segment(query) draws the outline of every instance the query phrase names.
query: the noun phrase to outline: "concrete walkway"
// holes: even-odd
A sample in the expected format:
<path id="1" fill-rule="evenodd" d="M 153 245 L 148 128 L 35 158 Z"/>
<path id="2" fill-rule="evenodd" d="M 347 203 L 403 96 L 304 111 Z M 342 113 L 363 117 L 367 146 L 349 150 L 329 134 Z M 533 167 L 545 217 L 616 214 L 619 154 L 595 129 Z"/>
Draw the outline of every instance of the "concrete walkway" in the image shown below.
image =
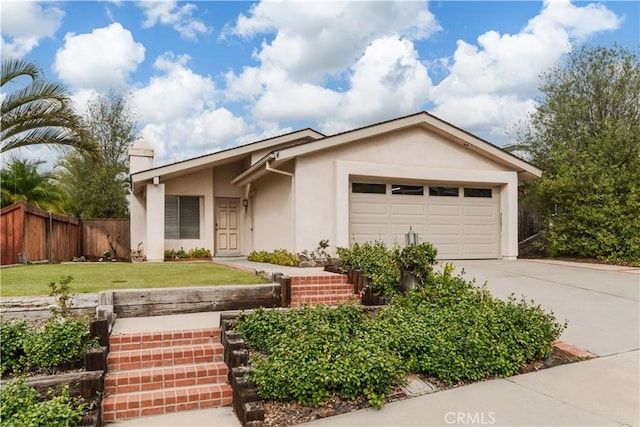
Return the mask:
<path id="1" fill-rule="evenodd" d="M 640 269 L 622 267 L 535 260 L 501 261 L 497 260 L 455 261 L 458 271 L 465 270 L 467 278 L 477 277 L 479 283 L 486 281 L 491 292 L 498 297 L 505 297 L 512 293 L 517 297 L 523 295 L 555 313 L 559 320 L 567 319 L 570 324 L 560 339 L 597 354 L 600 358 L 508 378 L 486 381 L 389 404 L 379 410 L 367 409 L 311 422 L 312 426 L 453 426 L 471 425 L 520 426 L 640 426 L 639 384 L 640 346 Z M 108 426 L 239 426 L 238 421 L 229 407 L 201 411 L 189 411 L 110 424 Z M 164 316 L 147 319 L 118 319 L 115 328 L 143 330 L 153 324 L 156 329 L 159 323 L 171 328 L 192 327 L 217 321 L 215 312 L 189 315 Z M 297 271 L 267 264 L 251 263 L 245 260 L 232 260 L 238 267 L 294 275 Z M 304 269 L 305 275 L 312 270 Z"/>

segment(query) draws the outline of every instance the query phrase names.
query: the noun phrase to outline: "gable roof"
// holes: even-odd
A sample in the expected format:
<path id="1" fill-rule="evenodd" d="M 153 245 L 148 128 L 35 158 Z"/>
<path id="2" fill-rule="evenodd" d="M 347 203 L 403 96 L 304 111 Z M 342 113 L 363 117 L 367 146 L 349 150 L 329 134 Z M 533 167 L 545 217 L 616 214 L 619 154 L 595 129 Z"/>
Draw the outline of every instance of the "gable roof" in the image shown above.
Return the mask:
<path id="1" fill-rule="evenodd" d="M 166 177 L 175 177 L 210 167 L 217 164 L 221 164 L 239 159 L 258 151 L 265 150 L 273 150 L 305 143 L 314 140 L 320 139 L 326 136 L 310 128 L 301 130 L 232 148 L 201 156 L 165 165 L 149 169 L 131 174 L 131 179 L 133 184 L 151 180 L 155 177 L 161 176 Z"/>
<path id="2" fill-rule="evenodd" d="M 268 172 L 269 167 L 275 167 L 294 158 L 338 147 L 359 140 L 411 127 L 420 126 L 430 131 L 444 136 L 449 140 L 492 160 L 499 164 L 506 166 L 518 172 L 519 180 L 524 181 L 542 176 L 542 170 L 528 162 L 468 132 L 434 116 L 426 112 L 421 112 L 415 114 L 367 126 L 297 145 L 273 151 L 259 160 L 232 181 L 232 183 L 239 186 L 244 185 L 257 179 Z"/>

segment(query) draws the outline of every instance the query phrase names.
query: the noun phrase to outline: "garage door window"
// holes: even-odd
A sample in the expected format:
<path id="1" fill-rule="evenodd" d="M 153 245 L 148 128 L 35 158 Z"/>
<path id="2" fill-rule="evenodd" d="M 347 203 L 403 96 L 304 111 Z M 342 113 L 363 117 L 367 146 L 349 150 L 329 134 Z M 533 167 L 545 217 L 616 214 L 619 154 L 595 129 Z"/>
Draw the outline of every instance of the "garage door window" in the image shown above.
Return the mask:
<path id="1" fill-rule="evenodd" d="M 352 193 L 373 194 L 386 194 L 386 184 L 368 183 L 352 183 Z"/>
<path id="2" fill-rule="evenodd" d="M 459 197 L 459 188 L 457 187 L 430 186 L 429 186 L 429 196 L 434 196 L 455 197 Z"/>
<path id="3" fill-rule="evenodd" d="M 397 195 L 415 195 L 420 196 L 424 195 L 424 186 L 408 185 L 404 185 L 392 184 L 392 194 Z"/>
<path id="4" fill-rule="evenodd" d="M 490 188 L 464 188 L 464 197 L 488 198 L 492 198 L 492 189 Z"/>

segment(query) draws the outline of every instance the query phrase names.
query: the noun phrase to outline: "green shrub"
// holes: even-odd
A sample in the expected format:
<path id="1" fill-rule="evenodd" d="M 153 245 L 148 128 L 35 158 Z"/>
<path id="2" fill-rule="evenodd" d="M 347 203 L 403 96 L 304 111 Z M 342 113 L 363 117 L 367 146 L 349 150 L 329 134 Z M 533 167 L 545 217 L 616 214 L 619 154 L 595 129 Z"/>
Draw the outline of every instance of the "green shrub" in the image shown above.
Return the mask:
<path id="1" fill-rule="evenodd" d="M 394 251 L 389 250 L 384 243 L 380 241 L 368 242 L 361 244 L 356 243 L 350 248 L 338 248 L 337 252 L 343 264 L 347 265 L 355 269 L 359 269 L 364 274 L 372 280 L 370 284 L 375 292 L 381 295 L 390 296 L 396 295 L 399 290 L 399 272 L 398 265 L 395 258 Z"/>
<path id="2" fill-rule="evenodd" d="M 261 251 L 253 251 L 248 255 L 248 259 L 249 261 L 258 262 L 268 263 L 271 257 L 271 255 L 268 251 L 264 250 L 259 250 Z"/>
<path id="3" fill-rule="evenodd" d="M 380 316 L 386 330 L 393 330 L 391 348 L 401 354 L 407 361 L 410 370 L 430 374 L 448 383 L 468 379 L 474 380 L 490 376 L 509 376 L 517 373 L 525 363 L 546 358 L 551 354 L 553 341 L 559 337 L 565 326 L 557 323 L 553 314 L 545 312 L 541 307 L 525 300 L 517 301 L 512 296 L 505 301 L 493 297 L 485 287 L 478 287 L 473 282 L 451 274 L 452 266 L 447 266 L 443 272 L 433 275 L 428 283 L 405 295 L 397 297 L 392 304 L 384 309 Z"/>
<path id="4" fill-rule="evenodd" d="M 259 395 L 264 398 L 285 400 L 294 399 L 303 404 L 318 405 L 328 399 L 335 392 L 339 392 L 345 399 L 353 399 L 360 394 L 364 394 L 372 405 L 381 406 L 391 386 L 404 372 L 401 359 L 388 352 L 385 346 L 380 344 L 370 320 L 364 316 L 361 307 L 347 305 L 336 308 L 329 308 L 321 306 L 301 308 L 284 312 L 259 310 L 253 314 L 241 317 L 237 326 L 252 348 L 267 351 L 263 353 L 252 353 L 252 364 L 255 370 L 253 378 L 257 385 Z"/>
<path id="5" fill-rule="evenodd" d="M 90 338 L 88 321 L 84 319 L 66 319 L 59 321 L 54 318 L 50 318 L 45 325 L 43 330 L 32 339 L 26 342 L 25 349 L 27 356 L 27 363 L 30 368 L 70 368 L 79 366 L 86 349 L 96 345 L 95 340 Z"/>
<path id="6" fill-rule="evenodd" d="M 32 326 L 24 320 L 6 320 L 0 317 L 0 376 L 13 373 L 20 372 L 25 368 L 26 362 L 26 356 L 25 347 L 27 342 L 33 339 L 35 332 Z"/>
<path id="7" fill-rule="evenodd" d="M 277 249 L 272 252 L 264 251 L 266 250 L 256 251 L 252 251 L 248 256 L 248 261 L 269 263 L 278 265 L 289 266 L 298 266 L 299 257 L 296 255 L 291 253 L 285 249 Z"/>
<path id="8" fill-rule="evenodd" d="M 197 248 L 190 249 L 187 254 L 188 257 L 193 258 L 211 258 L 211 252 L 209 249 L 201 248 L 195 247 Z"/>
<path id="9" fill-rule="evenodd" d="M 430 242 L 425 242 L 420 244 L 411 246 L 405 246 L 403 249 L 395 248 L 393 254 L 400 268 L 409 272 L 417 277 L 422 284 L 428 280 L 433 271 L 433 267 L 436 262 L 437 250 Z"/>
<path id="10" fill-rule="evenodd" d="M 23 378 L 17 378 L 5 384 L 0 390 L 0 418 L 3 426 L 19 427 L 30 426 L 42 426 L 75 427 L 82 418 L 87 406 L 81 399 L 71 398 L 69 394 L 68 386 L 64 387 L 60 396 L 55 396 L 51 390 L 48 400 L 40 401 L 38 391 L 27 385 Z"/>
<path id="11" fill-rule="evenodd" d="M 71 276 L 65 276 L 60 278 L 58 282 L 52 281 L 47 284 L 50 289 L 50 295 L 55 298 L 57 307 L 53 307 L 51 310 L 54 316 L 67 317 L 71 315 L 71 305 L 69 301 L 71 297 L 71 288 L 69 285 L 74 278 Z"/>
<path id="12" fill-rule="evenodd" d="M 359 306 L 321 307 L 304 307 L 287 311 L 258 310 L 254 313 L 240 316 L 238 326 L 252 351 L 253 378 L 257 385 L 259 395 L 264 398 L 286 400 L 294 399 L 303 404 L 318 405 L 336 392 L 348 400 L 363 394 L 373 406 L 381 406 L 392 385 L 406 372 L 422 372 L 450 383 L 468 379 L 475 380 L 492 376 L 509 376 L 518 372 L 525 363 L 546 358 L 551 354 L 553 341 L 558 338 L 565 326 L 557 323 L 554 316 L 531 302 L 510 298 L 505 301 L 493 297 L 486 288 L 452 274 L 453 266 L 448 264 L 442 272 L 430 274 L 429 279 L 412 291 L 395 297 L 376 318 L 368 318 Z"/>

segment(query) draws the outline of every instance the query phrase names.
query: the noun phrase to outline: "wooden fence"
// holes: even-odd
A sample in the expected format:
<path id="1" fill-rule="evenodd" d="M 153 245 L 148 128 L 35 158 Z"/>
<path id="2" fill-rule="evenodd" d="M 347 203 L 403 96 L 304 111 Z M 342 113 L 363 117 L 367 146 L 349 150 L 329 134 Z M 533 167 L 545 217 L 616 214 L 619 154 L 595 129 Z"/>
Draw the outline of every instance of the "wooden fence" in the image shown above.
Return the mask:
<path id="1" fill-rule="evenodd" d="M 50 213 L 27 203 L 22 202 L 3 208 L 0 213 L 0 265 L 7 265 L 42 261 L 57 262 L 70 261 L 79 256 L 101 256 L 108 251 L 115 257 L 130 258 L 130 232 L 128 219 L 82 219 Z"/>
<path id="2" fill-rule="evenodd" d="M 81 255 L 101 256 L 106 252 L 110 252 L 112 257 L 125 258 L 130 258 L 130 219 L 81 219 Z"/>
<path id="3" fill-rule="evenodd" d="M 533 236 L 539 232 L 541 227 L 541 214 L 536 208 L 523 204 L 519 204 L 518 211 L 518 241 L 521 242 Z"/>

